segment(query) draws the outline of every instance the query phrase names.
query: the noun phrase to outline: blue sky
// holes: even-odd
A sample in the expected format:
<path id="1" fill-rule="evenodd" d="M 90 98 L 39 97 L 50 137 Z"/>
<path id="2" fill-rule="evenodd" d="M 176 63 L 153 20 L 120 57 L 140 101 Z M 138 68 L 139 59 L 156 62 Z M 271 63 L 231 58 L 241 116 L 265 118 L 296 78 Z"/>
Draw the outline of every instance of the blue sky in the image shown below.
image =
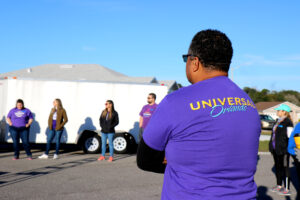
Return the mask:
<path id="1" fill-rule="evenodd" d="M 234 51 L 230 75 L 240 87 L 254 87 L 258 89 L 266 88 L 272 90 L 290 89 L 300 91 L 300 1 L 292 0 L 288 1 L 266 0 L 262 1 L 214 0 L 209 1 L 193 0 L 178 1 L 174 0 L 159 1 L 89 0 L 2 0 L 0 4 L 0 25 L 1 29 L 0 46 L 0 73 L 51 63 L 93 63 L 102 65 L 130 76 L 154 76 L 161 80 L 175 80 L 185 86 L 189 84 L 185 76 L 185 67 L 181 55 L 187 52 L 192 37 L 199 31 L 210 28 L 221 30 L 231 39 Z"/>

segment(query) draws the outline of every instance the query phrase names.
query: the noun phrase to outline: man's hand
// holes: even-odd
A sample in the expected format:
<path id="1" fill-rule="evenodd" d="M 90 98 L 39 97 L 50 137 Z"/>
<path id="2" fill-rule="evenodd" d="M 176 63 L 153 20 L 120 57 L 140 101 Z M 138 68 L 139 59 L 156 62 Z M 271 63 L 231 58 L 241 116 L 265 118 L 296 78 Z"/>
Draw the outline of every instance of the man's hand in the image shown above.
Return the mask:
<path id="1" fill-rule="evenodd" d="M 7 123 L 10 125 L 8 126 L 12 126 L 12 122 Z"/>
<path id="2" fill-rule="evenodd" d="M 165 157 L 163 163 L 164 164 L 166 165 L 167 163 L 167 161 Z"/>
<path id="3" fill-rule="evenodd" d="M 26 124 L 25 127 L 27 128 L 31 125 L 28 124 Z"/>
<path id="4" fill-rule="evenodd" d="M 296 156 L 297 159 L 300 160 L 300 149 L 296 148 L 294 148 Z"/>

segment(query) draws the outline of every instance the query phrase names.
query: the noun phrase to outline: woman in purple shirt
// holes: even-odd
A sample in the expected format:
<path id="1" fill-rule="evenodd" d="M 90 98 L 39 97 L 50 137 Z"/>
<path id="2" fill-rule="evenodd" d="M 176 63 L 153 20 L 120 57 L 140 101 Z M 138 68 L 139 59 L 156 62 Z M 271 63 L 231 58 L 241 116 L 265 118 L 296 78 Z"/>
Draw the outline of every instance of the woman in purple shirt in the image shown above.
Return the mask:
<path id="1" fill-rule="evenodd" d="M 28 157 L 28 160 L 32 160 L 32 153 L 31 153 L 28 139 L 29 133 L 29 128 L 33 121 L 33 117 L 31 111 L 28 109 L 24 107 L 24 103 L 22 99 L 18 99 L 16 103 L 16 107 L 10 110 L 10 111 L 7 116 L 7 121 L 9 125 L 9 131 L 11 135 L 13 142 L 14 152 L 14 156 L 13 160 L 15 160 L 19 159 L 19 144 L 20 138 L 22 139 L 22 143 Z"/>

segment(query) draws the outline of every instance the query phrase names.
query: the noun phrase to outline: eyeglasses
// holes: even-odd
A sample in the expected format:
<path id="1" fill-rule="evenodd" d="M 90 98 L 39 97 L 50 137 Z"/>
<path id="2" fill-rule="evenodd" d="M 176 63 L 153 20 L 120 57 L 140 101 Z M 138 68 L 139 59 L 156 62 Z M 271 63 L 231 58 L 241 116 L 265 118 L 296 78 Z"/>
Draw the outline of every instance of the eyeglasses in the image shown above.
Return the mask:
<path id="1" fill-rule="evenodd" d="M 183 56 L 182 54 L 183 61 L 186 63 L 188 59 L 189 56 L 198 57 L 191 54 L 184 54 Z"/>
<path id="2" fill-rule="evenodd" d="M 188 59 L 189 56 L 193 56 L 190 54 L 186 54 L 182 55 L 182 56 L 184 63 L 186 63 Z"/>

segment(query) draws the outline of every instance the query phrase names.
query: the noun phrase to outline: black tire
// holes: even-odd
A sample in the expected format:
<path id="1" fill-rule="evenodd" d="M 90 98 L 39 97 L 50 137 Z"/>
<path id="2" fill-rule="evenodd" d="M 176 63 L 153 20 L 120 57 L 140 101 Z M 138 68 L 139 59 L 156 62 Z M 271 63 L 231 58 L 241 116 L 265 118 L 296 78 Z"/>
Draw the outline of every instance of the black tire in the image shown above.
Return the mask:
<path id="1" fill-rule="evenodd" d="M 114 148 L 114 152 L 117 154 L 134 153 L 136 152 L 137 146 L 134 138 L 131 134 L 127 133 L 116 133 L 114 137 L 113 144 Z"/>
<path id="2" fill-rule="evenodd" d="M 138 146 L 133 136 L 129 134 L 127 136 L 125 133 L 125 137 L 127 137 L 129 142 L 129 147 L 127 153 L 133 154 L 137 152 L 137 146 Z"/>
<path id="3" fill-rule="evenodd" d="M 116 133 L 114 136 L 113 142 L 114 152 L 117 154 L 125 154 L 128 150 L 129 143 L 128 140 L 124 137 L 124 133 Z"/>
<path id="4" fill-rule="evenodd" d="M 99 153 L 101 149 L 101 140 L 100 135 L 99 137 L 96 133 L 94 134 L 88 134 L 84 136 L 81 142 L 82 150 L 83 148 L 84 153 L 93 154 Z"/>

